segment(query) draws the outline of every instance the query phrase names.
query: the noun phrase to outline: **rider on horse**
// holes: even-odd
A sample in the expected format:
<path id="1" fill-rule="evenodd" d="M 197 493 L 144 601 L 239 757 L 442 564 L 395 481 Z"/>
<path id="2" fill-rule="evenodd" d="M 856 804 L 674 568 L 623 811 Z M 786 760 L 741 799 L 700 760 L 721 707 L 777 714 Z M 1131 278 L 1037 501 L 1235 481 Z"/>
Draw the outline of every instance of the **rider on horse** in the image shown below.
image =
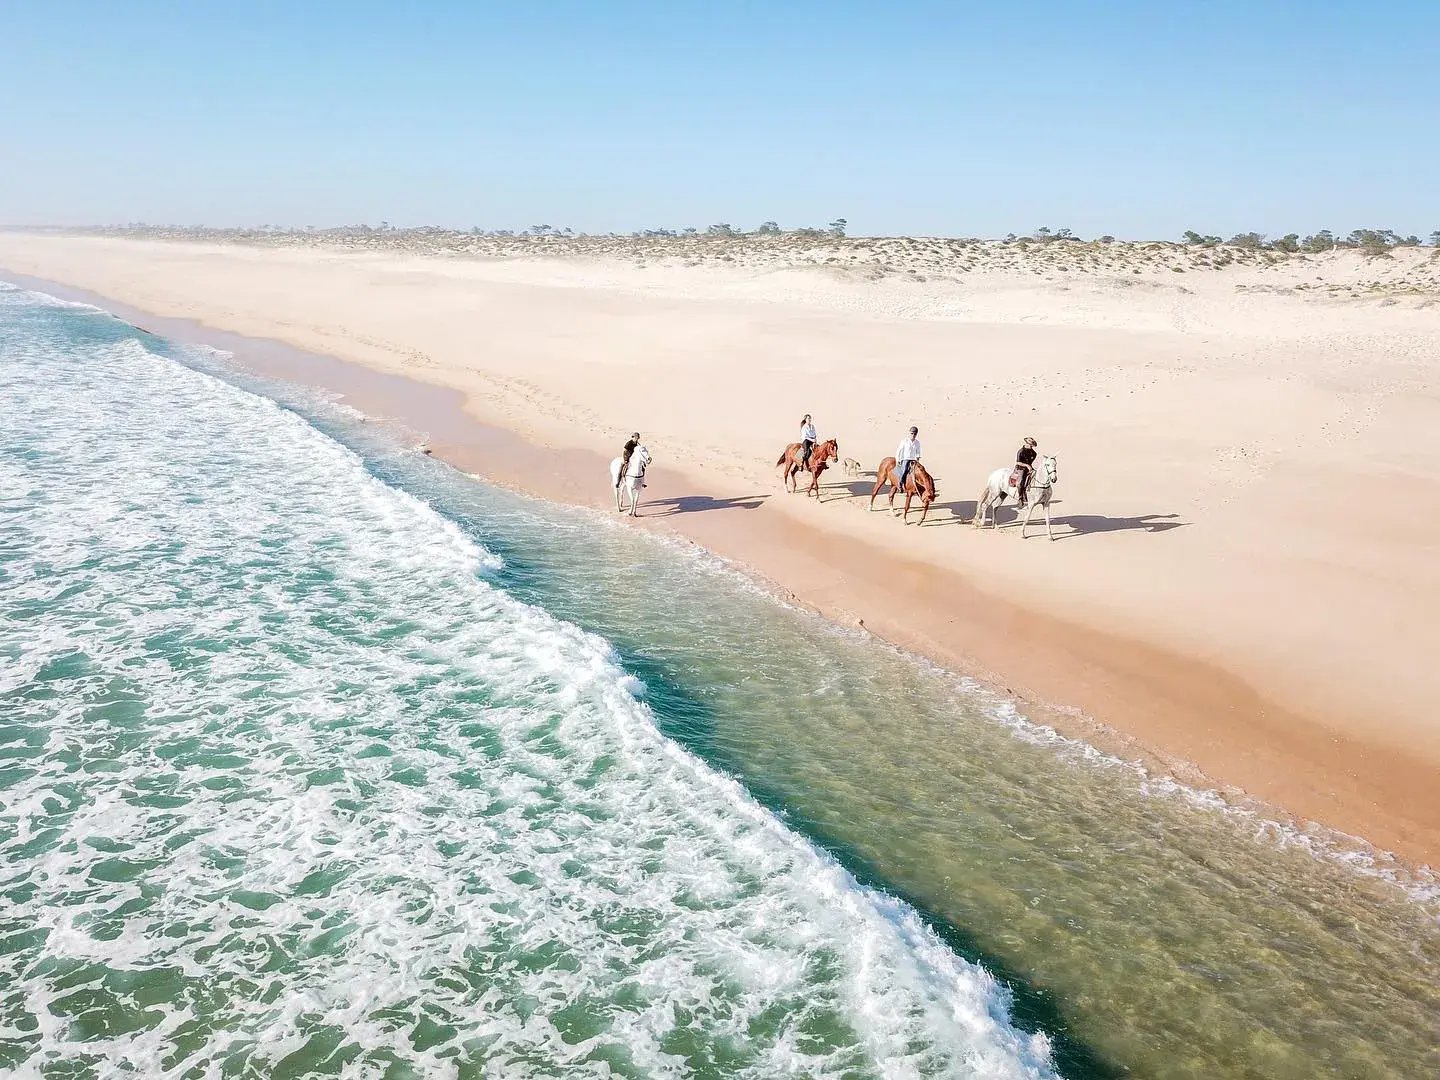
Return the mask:
<path id="1" fill-rule="evenodd" d="M 640 441 L 640 433 L 632 433 L 630 439 L 623 445 L 620 467 L 616 483 L 617 491 L 625 476 L 631 458 Z"/>
<path id="2" fill-rule="evenodd" d="M 897 463 L 898 475 L 897 488 L 903 492 L 906 479 L 913 465 L 919 462 L 921 457 L 921 447 L 918 438 L 918 428 L 913 426 L 909 428 L 908 437 L 902 441 L 897 449 L 895 457 Z"/>
<path id="3" fill-rule="evenodd" d="M 805 414 L 802 420 L 800 428 L 801 458 L 800 466 L 802 470 L 808 469 L 809 461 L 817 439 L 816 429 L 813 423 L 811 414 Z"/>
<path id="4" fill-rule="evenodd" d="M 1017 508 L 1024 509 L 1027 505 L 1027 494 L 1033 471 L 1033 465 L 1037 456 L 1036 448 L 1038 444 L 1033 437 L 1025 437 L 1022 446 L 1016 455 L 1016 465 L 1018 496 Z"/>

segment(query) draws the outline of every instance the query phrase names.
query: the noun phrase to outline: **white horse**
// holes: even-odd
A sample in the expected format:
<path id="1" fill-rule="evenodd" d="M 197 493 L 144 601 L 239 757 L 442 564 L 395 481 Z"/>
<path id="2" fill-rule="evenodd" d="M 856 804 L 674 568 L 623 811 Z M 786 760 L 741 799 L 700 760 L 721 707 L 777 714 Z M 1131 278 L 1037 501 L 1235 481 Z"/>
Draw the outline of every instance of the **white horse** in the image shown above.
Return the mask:
<path id="1" fill-rule="evenodd" d="M 1051 526 L 1050 504 L 1058 477 L 1057 459 L 1052 456 L 1042 456 L 1031 480 L 1028 492 L 1028 505 L 1022 526 L 1021 535 L 1023 539 L 1034 510 L 1038 504 L 1044 509 L 1047 534 L 1051 540 L 1055 539 Z M 980 495 L 972 522 L 978 528 L 983 527 L 988 511 L 993 527 L 998 528 L 998 508 L 1009 494 L 1019 495 L 1012 478 L 1013 467 L 1003 467 L 990 474 L 985 488 Z"/>
<path id="2" fill-rule="evenodd" d="M 621 458 L 617 457 L 610 463 L 610 475 L 612 486 L 615 490 L 616 510 L 623 513 L 626 509 L 622 504 L 622 495 L 628 503 L 628 516 L 636 516 L 639 492 L 645 485 L 644 479 L 646 471 L 652 459 L 648 449 L 643 445 L 639 445 L 634 450 L 629 461 L 623 483 L 620 476 Z"/>

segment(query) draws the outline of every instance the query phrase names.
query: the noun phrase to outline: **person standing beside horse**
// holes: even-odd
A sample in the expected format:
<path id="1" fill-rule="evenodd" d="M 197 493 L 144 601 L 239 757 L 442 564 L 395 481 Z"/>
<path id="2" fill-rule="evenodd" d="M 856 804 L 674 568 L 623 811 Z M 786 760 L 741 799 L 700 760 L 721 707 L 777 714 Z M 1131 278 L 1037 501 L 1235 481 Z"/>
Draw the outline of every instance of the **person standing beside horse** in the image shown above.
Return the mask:
<path id="1" fill-rule="evenodd" d="M 1017 509 L 1024 509 L 1027 505 L 1028 491 L 1033 468 L 1037 455 L 1037 441 L 1032 437 L 1025 437 L 1016 456 L 1017 488 Z"/>
<path id="2" fill-rule="evenodd" d="M 918 428 L 912 425 L 909 429 L 907 438 L 901 441 L 895 455 L 898 472 L 897 487 L 903 491 L 905 482 L 913 466 L 921 460 L 921 447 L 918 437 Z"/>
<path id="3" fill-rule="evenodd" d="M 640 434 L 636 431 L 623 446 L 619 471 L 615 485 L 617 490 L 625 477 L 628 466 L 632 456 L 640 441 Z"/>
<path id="4" fill-rule="evenodd" d="M 813 423 L 811 414 L 805 414 L 801 421 L 800 430 L 801 456 L 801 470 L 808 470 L 810 457 L 817 440 L 816 428 Z"/>

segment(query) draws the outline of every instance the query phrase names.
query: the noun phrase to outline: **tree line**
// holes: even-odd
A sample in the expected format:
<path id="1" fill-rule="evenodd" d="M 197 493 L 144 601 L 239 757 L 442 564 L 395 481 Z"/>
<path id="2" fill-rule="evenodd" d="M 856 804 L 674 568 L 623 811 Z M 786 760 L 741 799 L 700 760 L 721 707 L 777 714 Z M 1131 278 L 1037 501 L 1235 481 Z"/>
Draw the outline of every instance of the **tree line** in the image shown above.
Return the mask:
<path id="1" fill-rule="evenodd" d="M 1421 246 L 1422 241 L 1416 234 L 1402 235 L 1390 229 L 1363 228 L 1352 230 L 1347 236 L 1339 237 L 1327 229 L 1302 237 L 1295 232 L 1267 240 L 1265 234 L 1254 232 L 1240 233 L 1223 242 L 1219 236 L 1204 235 L 1189 229 L 1182 236 L 1187 244 L 1209 246 L 1225 245 L 1250 250 L 1263 250 L 1290 253 L 1319 253 L 1339 249 L 1357 249 L 1368 255 L 1387 255 L 1395 248 Z M 1430 245 L 1440 247 L 1440 229 L 1429 234 Z"/>
<path id="2" fill-rule="evenodd" d="M 1362 228 L 1353 230 L 1345 236 L 1337 236 L 1327 228 L 1303 237 L 1298 232 L 1267 239 L 1266 234 L 1255 232 L 1239 233 L 1226 240 L 1219 236 L 1203 234 L 1193 230 L 1185 230 L 1182 239 L 1185 244 L 1205 247 L 1226 246 L 1249 250 L 1259 250 L 1287 253 L 1319 253 L 1339 249 L 1357 249 L 1369 255 L 1385 255 L 1395 248 L 1421 246 L 1423 242 L 1417 234 L 1403 235 L 1389 229 Z M 1004 238 L 1007 243 L 1021 243 L 1084 242 L 1068 228 L 1053 229 L 1043 225 L 1026 237 L 1011 233 Z M 1429 244 L 1440 248 L 1440 229 L 1429 234 Z M 1097 242 L 1105 244 L 1116 242 L 1113 235 L 1103 235 L 1096 238 Z"/>
<path id="3" fill-rule="evenodd" d="M 749 230 L 724 222 L 713 224 L 702 230 L 693 226 L 679 229 L 659 228 L 637 230 L 627 235 L 636 238 L 665 238 L 771 236 L 787 235 L 800 237 L 838 239 L 846 236 L 848 221 L 843 218 L 837 218 L 824 227 L 803 227 L 784 229 L 776 221 L 767 221 Z M 576 232 L 570 228 L 559 228 L 546 224 L 539 224 L 522 231 L 506 229 L 488 230 L 477 227 L 470 230 L 472 235 L 497 237 L 532 236 L 546 236 L 564 238 L 585 237 L 590 234 Z"/>
<path id="4" fill-rule="evenodd" d="M 1187 229 L 1182 235 L 1184 245 L 1207 247 L 1224 246 L 1247 250 L 1286 253 L 1320 253 L 1340 249 L 1356 249 L 1368 255 L 1385 256 L 1396 248 L 1419 247 L 1425 242 L 1415 234 L 1403 235 L 1391 229 L 1360 228 L 1340 237 L 1326 228 L 1303 237 L 1295 232 L 1272 238 L 1258 232 L 1239 233 L 1228 239 Z M 847 235 L 848 221 L 839 217 L 822 227 L 805 226 L 787 229 L 770 219 L 749 230 L 722 221 L 702 229 L 696 227 L 643 229 L 627 234 L 591 234 L 541 223 L 524 230 L 471 228 L 469 235 L 499 238 L 532 236 L 565 239 L 587 238 L 592 235 L 614 237 L 624 235 L 634 238 L 667 238 L 785 236 L 814 239 L 844 239 Z M 326 235 L 362 233 L 419 235 L 451 233 L 450 229 L 439 226 L 397 227 L 384 220 L 376 228 L 366 224 L 319 229 L 311 224 L 299 229 L 276 225 L 262 225 L 252 229 L 216 230 L 196 225 L 195 230 L 250 234 L 301 231 Z M 1002 241 L 1021 245 L 1088 242 L 1068 228 L 1041 226 L 1028 235 L 1007 234 Z M 109 226 L 134 231 L 183 227 L 131 222 L 124 226 Z M 1440 229 L 1429 233 L 1428 243 L 1440 249 Z M 1116 243 L 1116 236 L 1107 234 L 1096 237 L 1093 242 L 1104 244 Z M 960 240 L 967 245 L 981 242 L 977 237 Z"/>

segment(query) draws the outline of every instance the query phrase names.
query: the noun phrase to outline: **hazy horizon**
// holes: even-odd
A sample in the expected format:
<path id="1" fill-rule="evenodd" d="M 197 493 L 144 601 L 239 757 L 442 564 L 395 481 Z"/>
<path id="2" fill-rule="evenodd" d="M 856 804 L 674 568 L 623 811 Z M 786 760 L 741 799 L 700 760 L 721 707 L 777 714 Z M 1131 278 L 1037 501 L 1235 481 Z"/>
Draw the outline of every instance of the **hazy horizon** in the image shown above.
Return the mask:
<path id="1" fill-rule="evenodd" d="M 595 234 L 707 225 L 818 227 L 843 216 L 855 235 L 1003 236 L 1044 226 L 1137 240 L 1178 239 L 1186 228 L 1221 235 L 1386 228 L 1427 238 L 1440 224 L 1430 184 L 1440 157 L 1429 131 L 1440 108 L 1440 75 L 1401 51 L 1440 32 L 1440 6 L 1401 1 L 1378 11 L 1352 2 L 1256 8 L 1230 0 L 1187 11 L 1099 2 L 1081 10 L 1052 0 L 1005 7 L 911 3 L 885 10 L 814 4 L 687 9 L 557 3 L 505 10 L 438 2 L 410 12 L 374 2 L 253 11 L 84 3 L 9 12 L 0 92 L 26 105 L 0 116 L 0 143 L 21 166 L 0 174 L 0 224 L 78 226 L 143 222 L 232 227 L 372 224 L 521 230 L 543 223 Z"/>

